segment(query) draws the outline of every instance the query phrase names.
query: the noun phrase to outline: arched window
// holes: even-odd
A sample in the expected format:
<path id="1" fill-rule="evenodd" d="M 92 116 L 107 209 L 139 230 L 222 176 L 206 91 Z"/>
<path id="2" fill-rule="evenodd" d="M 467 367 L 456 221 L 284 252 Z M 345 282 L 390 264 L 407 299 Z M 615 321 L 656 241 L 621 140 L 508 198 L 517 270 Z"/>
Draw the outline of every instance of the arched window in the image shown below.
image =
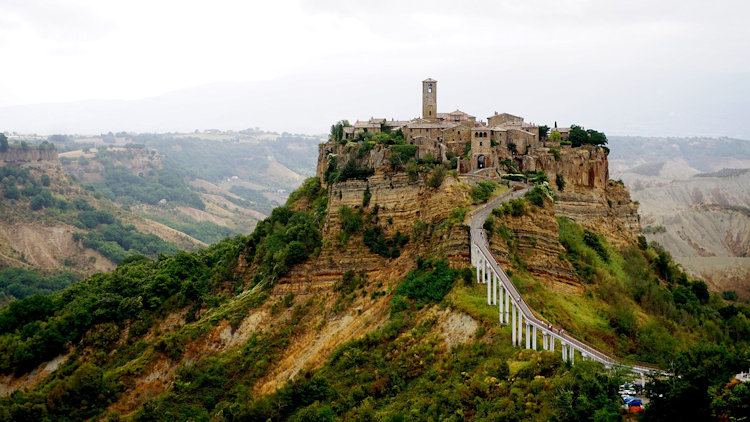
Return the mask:
<path id="1" fill-rule="evenodd" d="M 428 85 L 428 93 L 432 93 L 433 90 L 432 85 L 430 82 Z"/>

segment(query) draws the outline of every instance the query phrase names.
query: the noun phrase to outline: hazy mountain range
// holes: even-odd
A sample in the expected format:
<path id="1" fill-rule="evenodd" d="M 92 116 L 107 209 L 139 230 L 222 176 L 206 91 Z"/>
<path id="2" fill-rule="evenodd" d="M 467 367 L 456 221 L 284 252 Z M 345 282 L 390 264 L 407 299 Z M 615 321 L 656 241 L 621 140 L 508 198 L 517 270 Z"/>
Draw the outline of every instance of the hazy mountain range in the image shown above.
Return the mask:
<path id="1" fill-rule="evenodd" d="M 576 86 L 564 86 L 541 71 L 532 96 L 527 85 L 508 83 L 491 71 L 479 69 L 472 80 L 460 74 L 444 72 L 438 75 L 391 73 L 323 73 L 313 70 L 308 74 L 257 82 L 227 82 L 193 87 L 137 100 L 93 100 L 74 102 L 0 107 L 0 130 L 23 133 L 54 134 L 96 134 L 110 132 L 187 132 L 199 129 L 239 130 L 254 127 L 280 132 L 315 134 L 326 133 L 330 125 L 341 119 L 357 120 L 373 117 L 409 119 L 420 114 L 421 80 L 429 76 L 439 80 L 438 111 L 452 111 L 458 108 L 483 120 L 495 111 L 516 114 L 538 124 L 567 126 L 576 123 L 614 135 L 732 136 L 750 138 L 750 123 L 743 114 L 747 104 L 748 78 L 742 74 L 729 74 L 721 83 L 736 86 L 731 98 L 719 100 L 713 97 L 717 82 L 705 76 L 677 75 L 669 80 L 654 78 L 641 81 L 637 90 L 617 85 L 603 79 L 596 91 L 582 91 Z M 644 102 L 643 91 L 660 93 Z M 696 96 L 702 98 L 700 104 L 693 100 Z M 726 107 L 727 101 L 737 106 Z"/>

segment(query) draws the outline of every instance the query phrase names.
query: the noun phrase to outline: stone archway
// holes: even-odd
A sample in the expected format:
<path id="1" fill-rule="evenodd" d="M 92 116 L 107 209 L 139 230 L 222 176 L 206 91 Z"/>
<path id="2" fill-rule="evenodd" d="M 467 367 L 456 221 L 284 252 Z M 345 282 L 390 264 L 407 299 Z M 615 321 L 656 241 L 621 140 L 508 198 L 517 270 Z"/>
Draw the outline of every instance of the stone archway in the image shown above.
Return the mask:
<path id="1" fill-rule="evenodd" d="M 485 168 L 486 164 L 486 159 L 485 155 L 481 154 L 477 157 L 477 167 L 478 169 L 482 169 Z"/>

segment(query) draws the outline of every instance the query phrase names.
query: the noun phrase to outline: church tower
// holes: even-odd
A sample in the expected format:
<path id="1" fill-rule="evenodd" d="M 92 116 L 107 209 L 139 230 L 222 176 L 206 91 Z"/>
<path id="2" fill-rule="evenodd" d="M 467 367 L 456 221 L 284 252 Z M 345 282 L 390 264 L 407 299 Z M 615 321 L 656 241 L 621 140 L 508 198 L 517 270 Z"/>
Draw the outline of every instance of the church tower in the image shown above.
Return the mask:
<path id="1" fill-rule="evenodd" d="M 423 118 L 426 119 L 437 120 L 436 92 L 437 81 L 430 78 L 423 81 L 423 93 L 422 97 L 423 103 Z"/>

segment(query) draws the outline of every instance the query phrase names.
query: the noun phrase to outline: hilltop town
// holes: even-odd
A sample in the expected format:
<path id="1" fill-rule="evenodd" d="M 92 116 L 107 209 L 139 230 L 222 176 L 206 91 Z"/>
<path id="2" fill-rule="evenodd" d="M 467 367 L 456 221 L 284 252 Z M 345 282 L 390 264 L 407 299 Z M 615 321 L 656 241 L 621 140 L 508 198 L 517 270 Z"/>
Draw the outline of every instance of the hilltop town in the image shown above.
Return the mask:
<path id="1" fill-rule="evenodd" d="M 400 131 L 407 144 L 418 146 L 416 158 L 421 159 L 432 156 L 448 163 L 450 156 L 464 156 L 459 162 L 457 168 L 460 173 L 475 172 L 486 168 L 495 167 L 503 160 L 512 158 L 516 155 L 525 155 L 537 150 L 541 146 L 560 146 L 559 142 L 546 138 L 547 127 L 540 137 L 540 127 L 534 124 L 525 122 L 523 118 L 507 113 L 495 113 L 484 122 L 458 109 L 449 113 L 441 113 L 437 111 L 437 81 L 429 78 L 422 82 L 422 117 L 406 121 L 372 118 L 366 121 L 358 121 L 352 126 L 343 127 L 343 139 L 347 141 L 364 139 L 369 135 L 385 132 L 390 133 Z M 471 145 L 470 155 L 464 154 L 469 141 Z M 560 134 L 564 133 L 566 138 L 570 128 L 562 128 Z"/>
<path id="2" fill-rule="evenodd" d="M 449 113 L 437 112 L 437 81 L 429 78 L 422 82 L 422 117 L 409 120 L 374 118 L 356 121 L 353 125 L 343 120 L 332 126 L 330 140 L 320 146 L 317 175 L 326 183 L 364 177 L 379 172 L 393 173 L 405 169 L 409 171 L 408 164 L 438 164 L 448 170 L 454 170 L 456 174 L 499 180 L 532 181 L 543 173 L 548 180 L 553 180 L 561 192 L 565 186 L 604 187 L 609 180 L 608 167 L 606 162 L 607 148 L 596 148 L 606 144 L 606 135 L 594 130 L 584 130 L 581 126 L 562 127 L 533 124 L 516 115 L 495 112 L 484 121 L 459 109 Z M 588 165 L 592 162 L 601 161 L 599 155 L 603 156 L 603 165 Z M 570 166 L 579 161 L 577 168 Z M 342 164 L 349 167 L 344 171 Z"/>

